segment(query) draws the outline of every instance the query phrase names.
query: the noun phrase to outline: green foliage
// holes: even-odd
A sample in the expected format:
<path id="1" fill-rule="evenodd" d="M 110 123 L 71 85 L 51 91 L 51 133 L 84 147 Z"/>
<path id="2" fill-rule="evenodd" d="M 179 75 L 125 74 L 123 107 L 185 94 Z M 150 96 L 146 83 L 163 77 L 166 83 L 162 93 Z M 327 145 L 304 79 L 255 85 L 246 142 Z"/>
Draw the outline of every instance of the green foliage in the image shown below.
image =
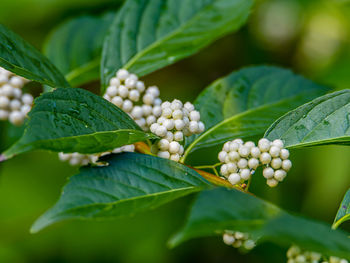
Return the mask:
<path id="1" fill-rule="evenodd" d="M 333 225 L 333 229 L 335 229 L 344 222 L 350 220 L 350 188 L 345 195 L 342 202 L 341 203 L 334 221 Z"/>
<path id="2" fill-rule="evenodd" d="M 35 81 L 54 87 L 69 87 L 69 85 L 63 76 L 51 62 L 31 45 L 25 41 L 19 36 L 4 26 L 0 24 L 0 66 L 10 71 L 27 79 Z"/>
<path id="3" fill-rule="evenodd" d="M 65 22 L 54 29 L 47 39 L 44 48 L 44 52 L 46 55 L 66 77 L 69 82 L 72 86 L 77 86 L 86 83 L 90 81 L 99 79 L 101 54 L 103 41 L 109 27 L 116 12 L 108 12 L 101 16 L 87 16 L 89 15 L 80 16 Z"/>
<path id="4" fill-rule="evenodd" d="M 231 190 L 223 188 L 217 188 L 212 190 L 204 191 L 200 193 L 192 208 L 187 222 L 185 226 L 169 243 L 173 246 L 177 245 L 182 242 L 192 238 L 217 235 L 222 233 L 226 230 L 249 232 L 255 240 L 260 238 L 260 241 L 268 241 L 286 246 L 295 244 L 307 250 L 320 252 L 323 254 L 337 256 L 346 258 L 350 258 L 350 240 L 344 232 L 337 230 L 333 230 L 328 226 L 317 222 L 292 215 L 271 204 L 246 193 L 235 190 Z"/>
<path id="5" fill-rule="evenodd" d="M 4 153 L 4 158 L 10 158 L 14 155 L 36 149 L 42 149 L 61 152 L 97 153 L 107 151 L 120 146 L 156 137 L 151 134 L 144 133 L 130 117 L 120 109 L 102 98 L 82 89 L 60 88 L 42 95 L 35 101 L 35 105 L 29 116 L 25 131 L 20 140 Z"/>
<path id="6" fill-rule="evenodd" d="M 318 98 L 288 113 L 276 121 L 267 131 L 265 135 L 268 139 L 274 139 L 279 138 L 283 140 L 288 148 L 295 148 L 299 147 L 320 145 L 327 144 L 349 144 L 350 140 L 350 90 L 343 90 L 341 91 L 332 93 Z"/>
<path id="7" fill-rule="evenodd" d="M 82 168 L 80 174 L 71 177 L 69 183 L 64 187 L 61 197 L 55 206 L 36 221 L 31 230 L 32 232 L 36 232 L 49 225 L 55 222 L 67 219 L 78 218 L 83 219 L 107 219 L 133 215 L 138 212 L 155 208 L 161 205 L 183 196 L 209 187 L 209 184 L 203 179 L 193 170 L 175 162 L 148 155 L 129 153 L 123 153 L 116 155 L 111 155 L 102 159 L 110 164 L 104 167 L 98 167 Z"/>
<path id="8" fill-rule="evenodd" d="M 245 22 L 249 14 L 253 1 L 249 0 L 198 0 L 194 1 L 190 0 L 128 0 L 117 15 L 108 34 L 103 48 L 101 76 L 104 91 L 110 79 L 119 68 L 124 68 L 140 76 L 144 75 L 173 63 L 183 58 L 191 55 L 220 37 L 236 30 Z"/>
<path id="9" fill-rule="evenodd" d="M 329 90 L 322 86 L 316 84 L 300 76 L 294 74 L 290 71 L 275 67 L 260 66 L 243 69 L 237 72 L 232 73 L 226 77 L 218 80 L 204 90 L 198 97 L 195 102 L 195 107 L 201 112 L 201 119 L 206 125 L 207 130 L 202 134 L 193 138 L 185 153 L 185 158 L 189 155 L 207 156 L 207 158 L 201 156 L 201 161 L 205 163 L 213 162 L 213 156 L 204 154 L 206 152 L 214 152 L 217 154 L 223 143 L 234 138 L 240 138 L 244 139 L 263 134 L 268 127 L 279 117 L 285 113 L 304 103 L 325 93 Z"/>

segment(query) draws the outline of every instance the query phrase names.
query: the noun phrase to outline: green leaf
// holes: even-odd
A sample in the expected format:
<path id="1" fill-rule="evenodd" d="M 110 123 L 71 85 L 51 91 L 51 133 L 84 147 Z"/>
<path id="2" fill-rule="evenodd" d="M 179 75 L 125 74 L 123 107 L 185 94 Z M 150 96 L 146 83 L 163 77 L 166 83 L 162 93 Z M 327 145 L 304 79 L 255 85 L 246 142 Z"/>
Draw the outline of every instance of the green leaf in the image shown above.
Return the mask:
<path id="1" fill-rule="evenodd" d="M 187 222 L 184 228 L 170 240 L 170 246 L 175 246 L 185 241 L 193 238 L 209 236 L 220 235 L 226 230 L 239 231 L 250 233 L 253 239 L 258 239 L 259 242 L 269 241 L 280 245 L 287 246 L 295 244 L 307 250 L 312 251 L 321 252 L 322 254 L 336 256 L 344 258 L 350 258 L 350 240 L 347 233 L 337 230 L 331 230 L 330 226 L 308 219 L 289 214 L 274 205 L 260 199 L 252 195 L 231 189 L 217 188 L 200 193 L 192 208 Z"/>
<path id="2" fill-rule="evenodd" d="M 109 27 L 112 22 L 116 12 L 108 12 L 101 16 L 90 16 L 86 15 L 77 17 L 69 20 L 60 25 L 54 29 L 47 39 L 44 48 L 44 52 L 48 58 L 52 61 L 63 74 L 65 74 L 66 78 L 72 86 L 76 86 L 95 80 L 99 79 L 101 54 L 103 41 Z"/>
<path id="3" fill-rule="evenodd" d="M 193 170 L 181 164 L 168 160 L 148 155 L 133 153 L 124 153 L 116 155 L 110 155 L 103 158 L 110 165 L 102 167 L 90 167 L 82 168 L 80 174 L 71 177 L 68 183 L 63 189 L 61 197 L 54 207 L 49 210 L 36 221 L 32 227 L 31 232 L 37 232 L 47 226 L 56 222 L 67 219 L 108 219 L 126 216 L 131 216 L 139 212 L 152 209 L 178 198 L 209 187 L 209 184 L 198 174 Z"/>
<path id="4" fill-rule="evenodd" d="M 103 50 L 101 70 L 103 85 L 104 89 L 111 78 L 119 68 L 126 68 L 131 72 L 141 76 L 164 67 L 193 54 L 222 36 L 236 30 L 247 20 L 253 0 L 195 0 L 128 0 L 121 9 L 114 21 L 107 36 Z"/>
<path id="5" fill-rule="evenodd" d="M 334 221 L 333 225 L 333 229 L 335 229 L 344 222 L 350 220 L 350 188 L 345 195 L 343 199 L 342 203 L 341 203 Z"/>
<path id="6" fill-rule="evenodd" d="M 343 91 L 336 92 L 317 98 L 310 102 L 303 105 L 296 109 L 289 112 L 274 123 L 271 126 L 266 132 L 265 137 L 272 140 L 279 138 L 283 140 L 288 148 L 295 148 L 307 146 L 311 146 L 329 144 L 344 144 L 349 145 L 350 141 L 350 90 L 341 90 Z"/>
<path id="7" fill-rule="evenodd" d="M 36 149 L 42 149 L 60 152 L 97 153 L 107 151 L 120 146 L 145 140 L 149 138 L 154 138 L 154 135 L 143 132 L 131 118 L 119 108 L 100 97 L 82 89 L 74 88 L 61 88 L 44 94 L 35 100 L 35 105 L 29 114 L 29 121 L 27 122 L 24 134 L 19 141 L 6 151 L 4 152 L 3 156 L 6 160 L 17 154 Z"/>
<path id="8" fill-rule="evenodd" d="M 27 79 L 35 81 L 54 87 L 69 87 L 69 85 L 63 76 L 53 64 L 43 55 L 32 46 L 16 34 L 0 24 L 0 66 L 14 73 Z"/>
<path id="9" fill-rule="evenodd" d="M 266 129 L 278 118 L 290 110 L 327 92 L 327 88 L 316 84 L 300 76 L 293 74 L 291 71 L 275 67 L 261 66 L 247 68 L 232 73 L 226 77 L 216 81 L 204 90 L 198 97 L 195 102 L 195 107 L 201 112 L 201 120 L 205 123 L 207 131 L 199 136 L 193 137 L 184 155 L 185 160 L 188 155 L 201 156 L 201 161 L 206 164 L 212 161 L 215 156 L 210 156 L 205 153 L 211 152 L 217 155 L 223 143 L 234 138 L 240 138 L 244 139 L 253 137 L 258 135 L 262 136 Z M 207 156 L 207 158 L 202 158 L 202 156 Z"/>

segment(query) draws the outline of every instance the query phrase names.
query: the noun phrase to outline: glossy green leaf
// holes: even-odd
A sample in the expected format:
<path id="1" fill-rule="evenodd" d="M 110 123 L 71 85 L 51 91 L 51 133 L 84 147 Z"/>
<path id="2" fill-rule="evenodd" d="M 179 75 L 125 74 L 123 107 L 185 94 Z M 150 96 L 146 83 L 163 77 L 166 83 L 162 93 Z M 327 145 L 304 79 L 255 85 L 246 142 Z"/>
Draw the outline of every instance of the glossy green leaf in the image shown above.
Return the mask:
<path id="1" fill-rule="evenodd" d="M 193 170 L 181 164 L 168 160 L 148 155 L 133 153 L 124 153 L 116 155 L 110 155 L 103 158 L 110 165 L 102 167 L 90 167 L 82 168 L 80 174 L 71 177 L 68 183 L 63 189 L 61 197 L 54 207 L 49 210 L 35 222 L 31 230 L 32 232 L 36 232 L 49 225 L 62 220 L 69 219 L 108 219 L 126 216 L 131 216 L 139 212 L 152 209 L 178 198 L 209 187 L 209 184 L 198 174 Z"/>
<path id="2" fill-rule="evenodd" d="M 141 76 L 171 64 L 198 51 L 220 37 L 236 30 L 245 22 L 249 14 L 253 1 L 248 0 L 128 0 L 121 9 L 114 21 L 107 36 L 103 50 L 101 77 L 104 87 L 119 68 L 125 68 L 134 73 Z"/>
<path id="3" fill-rule="evenodd" d="M 289 112 L 276 121 L 266 132 L 265 137 L 272 140 L 273 139 L 279 138 L 283 140 L 288 148 L 293 148 L 329 144 L 350 144 L 350 90 L 341 90 L 343 91 L 336 92 L 317 98 L 310 102 L 305 104 L 294 110 Z"/>
<path id="4" fill-rule="evenodd" d="M 341 203 L 336 216 L 333 224 L 333 228 L 335 229 L 344 222 L 350 220 L 350 188 L 345 195 Z"/>
<path id="5" fill-rule="evenodd" d="M 69 88 L 67 89 L 61 88 L 44 94 L 35 100 L 35 105 L 30 113 L 24 134 L 21 139 L 3 154 L 3 158 L 7 159 L 17 154 L 36 149 L 42 149 L 60 152 L 97 153 L 107 151 L 120 146 L 145 140 L 149 138 L 154 138 L 154 135 L 143 132 L 131 118 L 119 108 L 100 97 L 86 90 Z"/>
<path id="6" fill-rule="evenodd" d="M 170 245 L 174 246 L 193 238 L 218 235 L 222 235 L 225 230 L 240 231 L 250 233 L 253 239 L 258 239 L 259 243 L 267 241 L 288 247 L 293 243 L 307 250 L 320 252 L 325 255 L 330 255 L 345 258 L 350 258 L 350 240 L 347 233 L 337 230 L 331 230 L 331 226 L 308 219 L 292 215 L 265 201 L 246 193 L 231 189 L 217 188 L 200 193 L 192 208 L 187 222 L 184 228 L 170 240 Z"/>
<path id="7" fill-rule="evenodd" d="M 4 26 L 0 24 L 0 66 L 10 71 L 27 79 L 35 81 L 54 87 L 69 87 L 69 85 L 63 76 L 55 66 L 43 55 L 19 36 Z"/>
<path id="8" fill-rule="evenodd" d="M 287 70 L 275 67 L 261 66 L 248 68 L 232 73 L 226 77 L 216 81 L 202 92 L 195 101 L 195 107 L 201 112 L 201 120 L 205 123 L 207 131 L 202 134 L 192 138 L 186 151 L 184 159 L 189 155 L 200 156 L 208 156 L 208 158 L 200 158 L 205 163 L 212 162 L 214 157 L 205 154 L 211 152 L 217 155 L 223 143 L 234 138 L 250 138 L 258 135 L 262 136 L 266 129 L 278 118 L 290 110 L 323 94 L 329 90 L 325 87 L 315 84 L 310 81 Z"/>
<path id="9" fill-rule="evenodd" d="M 76 86 L 95 80 L 99 79 L 101 54 L 103 41 L 109 27 L 112 22 L 116 12 L 109 12 L 101 16 L 90 16 L 86 15 L 77 17 L 69 20 L 60 25 L 54 29 L 47 39 L 44 48 L 44 52 L 46 55 L 66 77 L 66 78 L 72 86 Z"/>

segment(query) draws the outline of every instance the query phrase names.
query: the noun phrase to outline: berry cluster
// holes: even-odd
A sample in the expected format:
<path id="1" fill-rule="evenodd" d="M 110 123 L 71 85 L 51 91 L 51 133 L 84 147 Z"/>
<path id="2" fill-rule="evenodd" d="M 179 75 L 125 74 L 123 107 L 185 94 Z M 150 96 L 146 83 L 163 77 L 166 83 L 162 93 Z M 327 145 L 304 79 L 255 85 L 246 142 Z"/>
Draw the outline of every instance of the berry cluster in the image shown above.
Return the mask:
<path id="1" fill-rule="evenodd" d="M 223 235 L 223 242 L 227 245 L 233 246 L 234 248 L 238 248 L 242 247 L 248 250 L 250 250 L 254 248 L 256 244 L 255 244 L 254 240 L 249 239 L 249 234 L 236 231 L 237 232 L 226 230 L 224 234 Z"/>
<path id="2" fill-rule="evenodd" d="M 259 165 L 264 165 L 263 176 L 267 179 L 267 183 L 270 187 L 274 187 L 285 178 L 287 172 L 288 172 L 292 165 L 291 161 L 288 160 L 289 152 L 287 149 L 283 149 L 283 142 L 278 139 L 271 142 L 264 138 L 260 139 L 257 147 L 253 142 L 249 141 L 244 143 L 242 139 L 237 139 L 227 142 L 223 146 L 222 151 L 219 152 L 218 157 L 219 161 L 223 164 L 220 169 L 220 173 L 233 185 L 245 182 L 245 181 L 250 179 Z"/>
<path id="3" fill-rule="evenodd" d="M 154 150 L 157 154 L 160 157 L 173 160 L 178 162 L 184 151 L 183 145 L 185 136 L 189 136 L 202 133 L 205 129 L 204 123 L 200 121 L 200 113 L 194 109 L 194 105 L 187 101 L 184 105 L 181 101 L 175 99 L 172 102 L 166 101 L 161 104 L 161 115 L 154 124 L 151 125 L 150 129 L 153 133 L 162 138 L 157 144 Z"/>
<path id="4" fill-rule="evenodd" d="M 130 152 L 134 152 L 135 151 L 135 147 L 132 143 L 132 145 L 125 145 L 121 147 L 117 148 L 116 148 L 111 152 L 107 152 L 99 154 L 89 154 L 91 155 L 85 154 L 81 154 L 76 152 L 74 153 L 62 153 L 62 152 L 58 154 L 60 160 L 63 161 L 67 161 L 73 166 L 84 166 L 90 164 L 96 164 L 98 160 L 98 158 L 104 155 L 112 153 Z"/>
<path id="5" fill-rule="evenodd" d="M 146 131 L 148 131 L 150 126 L 154 123 L 161 113 L 161 109 L 160 106 L 162 102 L 159 96 L 160 92 L 157 86 L 151 86 L 146 89 L 144 82 L 140 81 L 135 74 L 130 74 L 126 69 L 119 69 L 117 72 L 115 77 L 111 78 L 109 85 L 104 96 L 104 98 L 123 110 L 124 111 L 131 116 L 140 127 Z"/>
<path id="6" fill-rule="evenodd" d="M 21 77 L 17 76 L 10 72 L 0 67 L 0 120 L 9 120 L 12 124 L 17 125 L 21 125 L 24 121 L 27 114 L 31 109 L 33 101 L 33 96 L 29 94 L 23 94 L 22 91 L 23 86 L 29 81 Z"/>
<path id="7" fill-rule="evenodd" d="M 329 260 L 323 260 L 323 258 L 321 254 L 316 252 L 305 251 L 300 248 L 299 247 L 294 245 L 289 248 L 287 252 L 287 259 L 288 259 L 287 263 L 347 263 L 349 262 L 345 259 L 341 259 L 336 257 L 330 257 Z"/>

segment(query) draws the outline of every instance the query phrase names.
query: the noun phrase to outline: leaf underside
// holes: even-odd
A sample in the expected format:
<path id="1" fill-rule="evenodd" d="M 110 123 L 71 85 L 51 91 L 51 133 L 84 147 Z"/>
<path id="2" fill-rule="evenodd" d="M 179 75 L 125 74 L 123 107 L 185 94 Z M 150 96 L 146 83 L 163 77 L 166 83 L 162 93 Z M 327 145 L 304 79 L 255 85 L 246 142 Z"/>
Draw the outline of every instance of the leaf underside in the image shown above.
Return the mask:
<path id="1" fill-rule="evenodd" d="M 49 225 L 62 220 L 69 219 L 112 219 L 114 218 L 133 215 L 139 212 L 155 208 L 161 205 L 183 196 L 209 187 L 209 183 L 193 170 L 181 164 L 168 160 L 148 155 L 133 153 L 121 153 L 123 154 L 111 155 L 102 158 L 110 165 L 102 167 L 88 167 L 82 168 L 79 174 L 71 177 L 68 183 L 63 189 L 61 197 L 54 207 L 49 210 L 36 221 L 30 231 L 36 232 Z"/>
<path id="2" fill-rule="evenodd" d="M 340 225 L 346 221 L 350 220 L 350 188 L 345 195 L 341 203 L 334 221 L 333 225 L 333 229 L 335 229 Z"/>
<path id="3" fill-rule="evenodd" d="M 101 66 L 101 74 L 103 93 L 110 79 L 119 68 L 126 68 L 131 72 L 141 76 L 164 67 L 193 54 L 220 37 L 236 30 L 245 22 L 249 14 L 253 1 L 248 0 L 137 0 L 128 0 L 120 10 L 111 27 L 104 44 Z"/>
<path id="4" fill-rule="evenodd" d="M 225 230 L 240 231 L 250 233 L 253 239 L 257 239 L 261 242 L 267 241 L 288 247 L 293 243 L 307 250 L 312 251 L 320 252 L 325 255 L 330 255 L 345 258 L 350 258 L 350 240 L 347 233 L 337 230 L 331 230 L 330 226 L 311 220 L 292 215 L 265 201 L 246 193 L 231 189 L 217 188 L 216 189 L 204 191 L 200 193 L 192 208 L 188 219 L 183 229 L 170 240 L 170 245 L 175 246 L 189 239 L 208 236 L 222 235 Z"/>

